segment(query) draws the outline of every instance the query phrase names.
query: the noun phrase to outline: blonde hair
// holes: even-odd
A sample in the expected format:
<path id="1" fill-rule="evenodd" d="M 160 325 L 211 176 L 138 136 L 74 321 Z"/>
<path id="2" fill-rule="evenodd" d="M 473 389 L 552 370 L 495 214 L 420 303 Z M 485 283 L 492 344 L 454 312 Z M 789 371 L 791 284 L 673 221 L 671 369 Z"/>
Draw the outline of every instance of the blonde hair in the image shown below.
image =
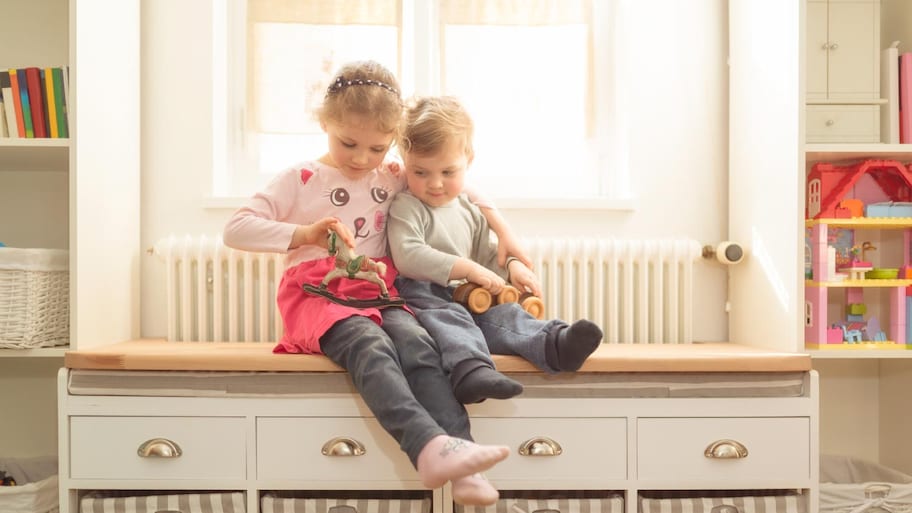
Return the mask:
<path id="1" fill-rule="evenodd" d="M 457 98 L 450 96 L 440 96 L 436 97 L 422 97 L 414 99 L 407 105 L 403 119 L 403 125 L 399 131 L 398 149 L 404 158 L 408 153 L 423 155 L 434 154 L 455 138 L 461 138 L 465 145 L 465 152 L 468 157 L 474 156 L 472 142 L 474 125 L 469 113 Z"/>
<path id="2" fill-rule="evenodd" d="M 376 127 L 379 131 L 389 133 L 397 131 L 402 112 L 402 104 L 399 85 L 393 73 L 375 61 L 356 61 L 347 64 L 340 68 L 327 90 L 321 105 L 313 112 L 321 123 L 332 121 L 338 123 L 345 123 L 347 116 L 353 114 L 368 117 L 376 122 Z"/>

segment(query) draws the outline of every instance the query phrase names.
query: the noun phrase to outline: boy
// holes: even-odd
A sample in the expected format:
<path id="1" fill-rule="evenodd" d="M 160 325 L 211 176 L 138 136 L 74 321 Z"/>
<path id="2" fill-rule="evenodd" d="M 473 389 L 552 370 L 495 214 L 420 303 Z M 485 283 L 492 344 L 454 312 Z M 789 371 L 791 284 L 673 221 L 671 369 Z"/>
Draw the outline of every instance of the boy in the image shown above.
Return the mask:
<path id="1" fill-rule="evenodd" d="M 506 399 L 522 392 L 521 384 L 496 371 L 490 353 L 522 356 L 547 373 L 577 370 L 602 341 L 602 331 L 589 320 L 580 320 L 570 325 L 561 320 L 538 320 L 516 303 L 499 304 L 480 314 L 474 314 L 453 300 L 454 285 L 467 281 L 475 283 L 496 294 L 509 282 L 520 290 L 538 291 L 539 287 L 536 275 L 518 259 L 508 258 L 505 267 L 497 266 L 497 244 L 484 217 L 463 193 L 465 174 L 474 157 L 472 145 L 473 122 L 464 107 L 453 97 L 419 98 L 407 108 L 398 143 L 408 183 L 408 191 L 398 194 L 391 205 L 388 229 L 390 253 L 400 273 L 396 285 L 402 297 L 437 343 L 457 399 L 467 404 L 490 398 Z"/>

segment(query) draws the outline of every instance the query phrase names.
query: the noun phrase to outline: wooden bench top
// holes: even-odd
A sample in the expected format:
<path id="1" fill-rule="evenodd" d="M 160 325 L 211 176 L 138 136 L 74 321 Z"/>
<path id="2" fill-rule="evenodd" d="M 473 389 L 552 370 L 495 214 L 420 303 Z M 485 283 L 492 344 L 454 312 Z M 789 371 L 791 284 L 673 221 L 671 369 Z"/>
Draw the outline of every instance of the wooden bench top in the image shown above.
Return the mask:
<path id="1" fill-rule="evenodd" d="M 272 353 L 274 344 L 251 342 L 171 342 L 161 339 L 141 339 L 85 349 L 65 352 L 64 366 L 73 369 L 120 370 L 233 371 L 344 372 L 340 368 L 323 355 L 293 355 Z M 806 371 L 812 369 L 809 354 L 773 351 L 755 347 L 731 343 L 695 343 L 678 345 L 646 344 L 602 344 L 584 364 L 579 372 L 773 372 Z M 494 360 L 500 372 L 541 372 L 521 357 L 495 355 Z"/>

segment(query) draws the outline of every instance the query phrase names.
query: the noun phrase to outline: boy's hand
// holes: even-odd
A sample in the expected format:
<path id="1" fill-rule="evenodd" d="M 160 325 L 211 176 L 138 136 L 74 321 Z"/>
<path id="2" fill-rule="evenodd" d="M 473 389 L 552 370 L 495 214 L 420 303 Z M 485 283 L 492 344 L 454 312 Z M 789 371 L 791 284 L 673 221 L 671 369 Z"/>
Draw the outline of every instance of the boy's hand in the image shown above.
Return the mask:
<path id="1" fill-rule="evenodd" d="M 517 259 L 510 261 L 508 269 L 511 284 L 522 292 L 530 292 L 539 297 L 542 295 L 541 288 L 537 275 L 521 261 Z"/>
<path id="2" fill-rule="evenodd" d="M 506 284 L 505 280 L 495 273 L 480 265 L 476 264 L 468 274 L 466 278 L 469 282 L 475 283 L 487 290 L 492 294 L 499 294 L 503 289 Z"/>

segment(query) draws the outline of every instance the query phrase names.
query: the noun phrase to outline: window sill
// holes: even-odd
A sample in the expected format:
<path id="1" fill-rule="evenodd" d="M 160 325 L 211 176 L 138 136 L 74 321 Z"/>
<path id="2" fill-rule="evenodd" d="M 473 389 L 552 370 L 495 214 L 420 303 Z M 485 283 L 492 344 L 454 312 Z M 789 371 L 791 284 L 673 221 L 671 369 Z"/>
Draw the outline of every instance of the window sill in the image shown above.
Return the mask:
<path id="1" fill-rule="evenodd" d="M 499 209 L 506 210 L 590 210 L 627 211 L 631 212 L 635 210 L 635 199 L 631 198 L 618 199 L 593 197 L 589 198 L 548 198 L 544 199 L 530 198 L 502 198 L 495 195 L 491 199 Z M 242 206 L 247 198 L 243 197 L 222 197 L 208 196 L 203 203 L 204 209 L 223 209 L 234 210 Z"/>

